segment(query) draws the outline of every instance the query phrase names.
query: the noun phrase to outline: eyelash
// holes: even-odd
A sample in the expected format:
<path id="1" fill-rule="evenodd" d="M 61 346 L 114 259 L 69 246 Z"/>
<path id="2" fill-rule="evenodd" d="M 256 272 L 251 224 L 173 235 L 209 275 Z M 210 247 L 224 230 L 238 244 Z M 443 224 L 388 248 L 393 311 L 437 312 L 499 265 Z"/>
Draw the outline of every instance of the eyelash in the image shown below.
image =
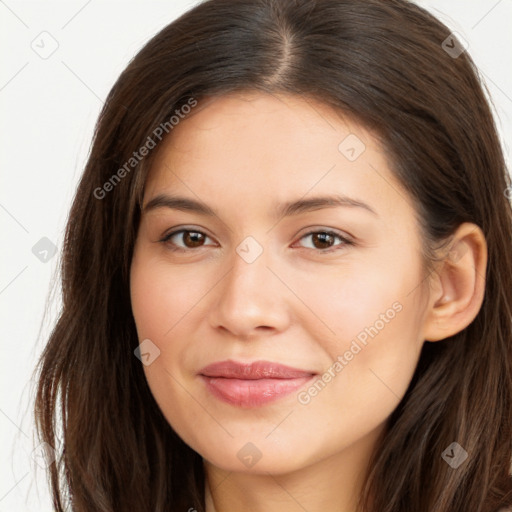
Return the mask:
<path id="1" fill-rule="evenodd" d="M 325 234 L 339 238 L 342 242 L 341 244 L 327 249 L 311 249 L 312 250 L 321 254 L 330 253 L 339 250 L 340 247 L 351 246 L 356 245 L 353 241 L 332 230 L 315 230 L 306 233 L 300 237 L 299 241 L 308 236 L 315 234 Z M 194 248 L 185 248 L 179 247 L 169 241 L 171 237 L 179 233 L 183 233 L 187 232 L 192 233 L 198 233 L 208 238 L 208 235 L 199 230 L 193 229 L 178 229 L 164 236 L 159 242 L 163 243 L 169 246 L 170 250 L 174 252 L 187 252 L 194 251 Z M 202 246 L 197 249 L 199 249 L 205 246 Z M 302 247 L 309 250 L 309 248 Z"/>

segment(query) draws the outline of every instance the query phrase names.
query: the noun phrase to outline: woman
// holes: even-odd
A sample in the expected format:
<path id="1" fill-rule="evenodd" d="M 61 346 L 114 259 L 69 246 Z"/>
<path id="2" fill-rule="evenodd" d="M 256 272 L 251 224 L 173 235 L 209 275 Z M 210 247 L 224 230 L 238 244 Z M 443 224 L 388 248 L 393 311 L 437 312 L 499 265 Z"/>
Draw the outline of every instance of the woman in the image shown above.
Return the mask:
<path id="1" fill-rule="evenodd" d="M 42 439 L 61 453 L 49 474 L 57 511 L 136 511 L 315 510 L 353 512 L 496 512 L 512 503 L 512 214 L 508 194 L 510 184 L 494 121 L 475 67 L 462 42 L 428 12 L 404 0 L 208 0 L 194 7 L 155 36 L 130 63 L 110 92 L 99 120 L 90 156 L 68 219 L 62 270 L 63 309 L 40 362 L 36 417 Z"/>

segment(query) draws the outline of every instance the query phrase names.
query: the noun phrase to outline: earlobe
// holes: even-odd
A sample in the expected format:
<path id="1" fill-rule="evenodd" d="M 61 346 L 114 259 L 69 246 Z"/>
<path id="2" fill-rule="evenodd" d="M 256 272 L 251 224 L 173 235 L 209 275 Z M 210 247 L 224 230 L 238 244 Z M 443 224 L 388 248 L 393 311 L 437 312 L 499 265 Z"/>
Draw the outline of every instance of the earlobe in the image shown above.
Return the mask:
<path id="1" fill-rule="evenodd" d="M 454 335 L 466 328 L 476 317 L 482 305 L 485 292 L 485 281 L 487 262 L 487 245 L 483 231 L 474 223 L 463 223 L 457 228 L 447 251 L 445 248 L 445 255 L 438 264 L 438 269 L 431 277 L 432 283 L 428 308 L 425 319 L 424 328 L 424 339 L 431 342 L 438 341 Z"/>

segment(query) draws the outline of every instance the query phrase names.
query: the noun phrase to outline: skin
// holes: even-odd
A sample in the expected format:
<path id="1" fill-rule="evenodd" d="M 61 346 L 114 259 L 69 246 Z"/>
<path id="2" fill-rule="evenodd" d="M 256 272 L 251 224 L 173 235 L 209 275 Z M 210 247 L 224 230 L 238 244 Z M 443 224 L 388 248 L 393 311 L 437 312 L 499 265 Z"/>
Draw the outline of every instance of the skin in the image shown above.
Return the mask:
<path id="1" fill-rule="evenodd" d="M 217 214 L 210 217 L 191 211 L 159 207 L 142 213 L 131 269 L 131 301 L 140 341 L 150 339 L 161 353 L 144 369 L 148 384 L 165 417 L 182 439 L 203 457 L 206 476 L 207 512 L 242 511 L 280 512 L 313 510 L 353 512 L 372 450 L 412 379 L 423 343 L 441 340 L 462 330 L 474 319 L 483 301 L 487 249 L 483 233 L 476 225 L 465 223 L 455 232 L 450 252 L 427 278 L 422 266 L 421 241 L 413 203 L 393 176 L 378 141 L 357 123 L 338 114 L 322 103 L 300 97 L 249 92 L 224 95 L 196 108 L 160 146 L 145 187 L 144 206 L 159 193 L 174 193 L 207 203 Z M 208 364 L 230 358 L 239 361 L 269 360 L 322 374 L 350 349 L 353 339 L 398 303 L 402 308 L 363 347 L 307 404 L 298 403 L 297 392 L 257 408 L 245 409 L 219 401 L 209 393 L 197 373 Z M 289 200 L 340 193 L 367 203 L 377 215 L 359 207 L 329 207 L 282 218 L 274 218 L 275 205 Z M 348 134 L 355 134 L 366 149 L 352 162 L 337 148 Z M 250 235 L 264 251 L 250 264 L 235 250 Z M 249 468 L 236 455 L 250 441 L 262 456 Z M 326 242 L 307 232 L 333 230 L 355 243 L 349 246 L 335 236 Z M 179 228 L 206 234 L 197 242 L 188 232 L 175 234 L 169 242 L 160 242 L 164 235 Z M 172 242 L 187 252 L 172 252 Z"/>

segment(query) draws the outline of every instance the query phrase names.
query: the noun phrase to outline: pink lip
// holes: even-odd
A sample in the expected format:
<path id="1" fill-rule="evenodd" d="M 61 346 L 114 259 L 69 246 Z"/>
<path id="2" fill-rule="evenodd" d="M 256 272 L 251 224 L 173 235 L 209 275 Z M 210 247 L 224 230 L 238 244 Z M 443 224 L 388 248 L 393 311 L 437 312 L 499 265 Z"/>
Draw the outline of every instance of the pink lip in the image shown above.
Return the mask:
<path id="1" fill-rule="evenodd" d="M 250 364 L 239 363 L 229 360 L 207 365 L 199 372 L 209 391 L 216 397 L 232 405 L 243 407 L 256 407 L 271 402 L 291 393 L 309 381 L 316 373 L 302 370 L 279 364 L 266 361 L 257 361 Z"/>

